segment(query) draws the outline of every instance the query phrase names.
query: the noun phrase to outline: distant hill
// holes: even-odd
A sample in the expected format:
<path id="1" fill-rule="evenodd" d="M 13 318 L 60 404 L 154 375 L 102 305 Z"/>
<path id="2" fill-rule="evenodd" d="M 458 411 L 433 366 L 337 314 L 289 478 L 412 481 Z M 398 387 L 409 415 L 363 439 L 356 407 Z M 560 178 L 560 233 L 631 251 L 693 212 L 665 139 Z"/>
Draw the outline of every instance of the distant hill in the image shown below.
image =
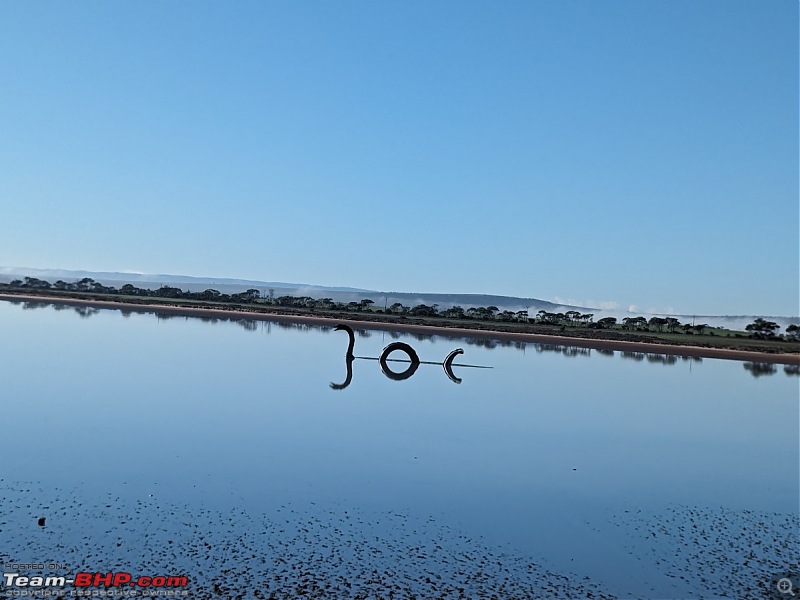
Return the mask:
<path id="1" fill-rule="evenodd" d="M 566 307 L 547 301 L 535 298 L 525 298 L 495 295 L 477 294 L 447 294 L 425 293 L 389 292 L 368 292 L 367 296 L 378 304 L 390 305 L 397 302 L 407 306 L 414 306 L 418 304 L 437 305 L 444 309 L 457 305 L 466 308 L 482 306 L 482 307 L 495 306 L 502 310 L 527 310 L 531 309 L 553 311 L 558 307 L 585 311 L 591 309 L 583 307 L 572 306 Z"/>
<path id="2" fill-rule="evenodd" d="M 357 288 L 343 287 L 329 287 L 280 282 L 267 282 L 243 279 L 198 277 L 179 275 L 108 272 L 97 272 L 81 270 L 42 269 L 15 267 L 0 267 L 0 281 L 6 282 L 19 277 L 28 276 L 35 277 L 53 282 L 59 279 L 66 281 L 75 281 L 88 277 L 104 284 L 110 285 L 115 282 L 128 283 L 143 287 L 145 283 L 155 284 L 157 288 L 162 285 L 171 285 L 179 288 L 181 283 L 188 286 L 201 286 L 201 291 L 213 285 L 233 286 L 242 290 L 266 287 L 286 289 L 301 289 L 310 288 L 346 292 L 355 292 L 368 291 Z"/>
<path id="3" fill-rule="evenodd" d="M 407 306 L 414 306 L 418 304 L 437 304 L 441 310 L 457 305 L 464 308 L 495 306 L 501 310 L 537 310 L 553 311 L 558 307 L 586 311 L 591 309 L 584 307 L 559 305 L 545 300 L 495 295 L 386 292 L 346 287 L 333 287 L 305 284 L 210 277 L 196 277 L 179 275 L 108 272 L 97 272 L 81 270 L 41 269 L 14 267 L 0 267 L 0 281 L 6 282 L 27 276 L 46 280 L 52 283 L 60 279 L 71 282 L 88 277 L 103 284 L 118 287 L 128 283 L 144 288 L 154 289 L 167 285 L 191 291 L 201 291 L 210 288 L 226 293 L 236 293 L 253 288 L 258 289 L 266 297 L 272 288 L 274 297 L 287 296 L 307 296 L 315 298 L 328 298 L 341 302 L 358 302 L 364 299 L 373 300 L 377 306 L 389 306 L 397 302 Z"/>

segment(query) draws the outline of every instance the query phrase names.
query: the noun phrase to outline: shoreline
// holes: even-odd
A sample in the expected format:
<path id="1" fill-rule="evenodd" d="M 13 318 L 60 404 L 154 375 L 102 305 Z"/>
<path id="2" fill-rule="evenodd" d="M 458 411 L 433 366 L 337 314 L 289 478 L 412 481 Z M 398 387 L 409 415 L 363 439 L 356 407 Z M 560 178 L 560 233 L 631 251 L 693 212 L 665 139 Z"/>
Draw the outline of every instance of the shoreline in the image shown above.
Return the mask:
<path id="1" fill-rule="evenodd" d="M 486 339 L 560 345 L 602 350 L 612 350 L 694 357 L 789 365 L 800 365 L 800 353 L 763 352 L 701 346 L 612 339 L 578 337 L 537 333 L 515 332 L 406 323 L 366 320 L 337 316 L 315 316 L 273 313 L 243 309 L 193 307 L 168 304 L 141 303 L 51 296 L 47 295 L 0 293 L 0 300 L 30 302 L 46 302 L 71 306 L 89 306 L 99 308 L 147 313 L 155 311 L 176 316 L 233 318 L 331 326 L 341 322 L 355 328 L 432 335 L 444 337 Z"/>

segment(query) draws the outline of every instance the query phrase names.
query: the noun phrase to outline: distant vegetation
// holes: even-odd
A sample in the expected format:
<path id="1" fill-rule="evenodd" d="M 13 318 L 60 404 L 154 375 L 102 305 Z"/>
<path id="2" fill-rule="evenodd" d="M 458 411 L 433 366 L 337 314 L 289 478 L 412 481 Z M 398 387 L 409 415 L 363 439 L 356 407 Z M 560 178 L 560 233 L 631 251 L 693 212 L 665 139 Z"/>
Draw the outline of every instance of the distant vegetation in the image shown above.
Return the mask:
<path id="1" fill-rule="evenodd" d="M 706 324 L 681 323 L 677 318 L 632 316 L 622 318 L 620 322 L 614 317 L 604 317 L 594 322 L 594 314 L 571 311 L 554 313 L 541 310 L 530 316 L 526 310 L 515 311 L 501 310 L 495 306 L 464 308 L 457 306 L 441 310 L 437 304 L 418 304 L 412 307 L 397 303 L 382 307 L 377 306 L 373 300 L 365 299 L 358 302 L 336 302 L 329 298 L 316 299 L 309 297 L 282 296 L 274 298 L 272 289 L 265 298 L 258 289 L 253 288 L 240 293 L 226 294 L 214 289 L 207 289 L 201 292 L 184 291 L 178 287 L 163 286 L 153 290 L 126 284 L 118 288 L 104 285 L 88 277 L 75 282 L 59 280 L 54 283 L 32 277 L 0 284 L 0 291 L 13 292 L 31 292 L 48 295 L 81 297 L 110 296 L 121 301 L 134 299 L 141 301 L 146 299 L 206 305 L 206 304 L 298 310 L 304 312 L 349 313 L 384 315 L 394 319 L 421 318 L 435 318 L 458 322 L 500 323 L 549 326 L 562 332 L 594 329 L 657 334 L 661 337 L 684 336 L 717 336 L 766 340 L 781 340 L 795 342 L 800 340 L 800 327 L 791 323 L 781 335 L 777 323 L 758 318 L 746 327 L 745 333 L 710 326 Z"/>

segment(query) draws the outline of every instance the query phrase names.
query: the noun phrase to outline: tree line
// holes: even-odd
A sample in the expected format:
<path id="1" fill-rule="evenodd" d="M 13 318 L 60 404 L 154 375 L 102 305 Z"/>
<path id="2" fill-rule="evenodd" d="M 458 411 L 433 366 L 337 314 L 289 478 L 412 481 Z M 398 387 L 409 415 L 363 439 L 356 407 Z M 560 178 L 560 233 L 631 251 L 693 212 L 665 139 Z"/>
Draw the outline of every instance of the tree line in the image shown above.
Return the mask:
<path id="1" fill-rule="evenodd" d="M 698 324 L 682 323 L 675 317 L 650 317 L 637 316 L 623 317 L 620 322 L 616 317 L 604 317 L 594 322 L 594 314 L 576 311 L 554 312 L 539 310 L 533 317 L 526 310 L 513 311 L 501 310 L 495 306 L 466 308 L 455 306 L 440 310 L 439 305 L 418 304 L 412 307 L 397 302 L 383 308 L 376 307 L 372 299 L 339 303 L 330 298 L 315 299 L 307 296 L 287 296 L 273 297 L 273 289 L 266 298 L 259 289 L 252 288 L 240 293 L 228 294 L 210 288 L 200 292 L 185 291 L 179 288 L 163 285 L 156 289 L 140 288 L 129 283 L 120 287 L 108 286 L 87 277 L 74 282 L 59 280 L 54 283 L 32 277 L 25 277 L 5 284 L 0 282 L 0 289 L 6 290 L 72 292 L 144 298 L 157 298 L 242 305 L 253 304 L 308 310 L 384 314 L 400 317 L 435 317 L 447 319 L 547 325 L 563 328 L 574 327 L 601 329 L 613 329 L 638 332 L 679 333 L 690 335 L 709 333 L 713 335 L 713 329 L 706 323 Z M 777 323 L 759 318 L 745 328 L 753 339 L 784 339 L 797 342 L 800 338 L 800 326 L 793 324 L 788 325 L 784 336 L 778 333 L 780 327 Z"/>

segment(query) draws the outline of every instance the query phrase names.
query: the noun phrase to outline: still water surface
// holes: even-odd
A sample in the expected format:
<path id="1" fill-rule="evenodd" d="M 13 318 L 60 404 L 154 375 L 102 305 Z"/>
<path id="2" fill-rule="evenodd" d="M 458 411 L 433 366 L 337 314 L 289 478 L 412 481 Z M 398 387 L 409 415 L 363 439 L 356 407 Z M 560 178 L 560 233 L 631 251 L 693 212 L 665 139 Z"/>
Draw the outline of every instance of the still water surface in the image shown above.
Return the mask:
<path id="1" fill-rule="evenodd" d="M 48 511 L 36 498 L 69 498 L 87 506 L 112 498 L 105 511 L 157 501 L 199 519 L 197 511 L 237 511 L 256 521 L 220 537 L 255 534 L 262 523 L 288 511 L 332 518 L 360 515 L 359 536 L 384 540 L 398 533 L 390 515 L 402 515 L 421 542 L 456 556 L 460 539 L 494 556 L 505 552 L 621 598 L 733 597 L 798 559 L 798 378 L 782 371 L 758 377 L 740 362 L 627 355 L 532 344 L 489 345 L 470 340 L 357 330 L 355 355 L 377 357 L 390 341 L 411 343 L 423 361 L 440 361 L 457 346 L 466 350 L 455 362 L 488 366 L 492 369 L 453 368 L 462 383 L 450 382 L 441 366 L 423 364 L 408 381 L 389 381 L 375 361 L 355 359 L 351 385 L 339 391 L 330 387 L 345 380 L 347 335 L 333 329 L 243 320 L 211 320 L 0 302 L 2 434 L 0 440 L 5 525 L 0 528 L 0 557 L 10 560 L 60 560 L 59 552 L 87 530 L 96 552 L 72 560 L 94 570 L 109 568 L 98 513 L 71 514 L 49 516 L 47 538 L 38 540 L 40 556 L 31 556 L 29 518 Z M 169 512 L 161 506 L 158 518 L 169 523 Z M 212 574 L 188 573 L 201 583 Z M 578 598 L 587 592 L 568 584 Z M 464 572 L 477 569 L 465 559 Z"/>

